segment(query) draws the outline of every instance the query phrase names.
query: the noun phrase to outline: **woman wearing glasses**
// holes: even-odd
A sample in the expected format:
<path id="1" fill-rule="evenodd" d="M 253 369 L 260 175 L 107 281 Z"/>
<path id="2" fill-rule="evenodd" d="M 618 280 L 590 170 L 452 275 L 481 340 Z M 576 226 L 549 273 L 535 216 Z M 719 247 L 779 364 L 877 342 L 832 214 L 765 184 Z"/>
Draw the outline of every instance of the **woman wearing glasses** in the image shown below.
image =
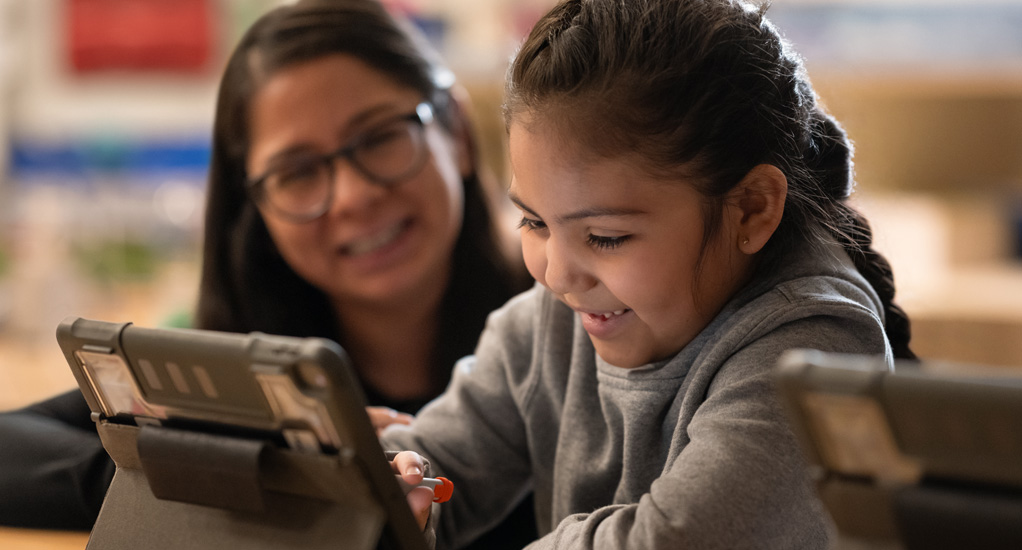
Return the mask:
<path id="1" fill-rule="evenodd" d="M 523 272 L 502 253 L 478 169 L 470 126 L 451 92 L 453 77 L 373 1 L 304 2 L 274 11 L 255 24 L 243 38 L 226 67 L 218 100 L 207 207 L 203 270 L 197 320 L 201 328 L 331 338 L 342 344 L 353 358 L 371 402 L 411 413 L 444 388 L 455 360 L 472 351 L 486 315 L 522 287 L 514 274 Z"/>
<path id="2" fill-rule="evenodd" d="M 304 1 L 268 12 L 247 31 L 226 65 L 218 97 L 207 197 L 204 254 L 196 326 L 205 329 L 325 337 L 340 342 L 350 354 L 371 403 L 411 413 L 444 389 L 456 360 L 472 351 L 487 314 L 527 285 L 519 259 L 511 260 L 495 230 L 488 192 L 482 183 L 467 115 L 452 94 L 453 75 L 441 66 L 417 36 L 393 20 L 374 0 Z M 114 469 L 97 439 L 82 397 L 75 392 L 0 418 L 0 523 L 41 527 L 90 528 Z M 483 543 L 491 548 L 515 538 L 501 536 Z M 531 516 L 522 523 L 534 530 Z"/>

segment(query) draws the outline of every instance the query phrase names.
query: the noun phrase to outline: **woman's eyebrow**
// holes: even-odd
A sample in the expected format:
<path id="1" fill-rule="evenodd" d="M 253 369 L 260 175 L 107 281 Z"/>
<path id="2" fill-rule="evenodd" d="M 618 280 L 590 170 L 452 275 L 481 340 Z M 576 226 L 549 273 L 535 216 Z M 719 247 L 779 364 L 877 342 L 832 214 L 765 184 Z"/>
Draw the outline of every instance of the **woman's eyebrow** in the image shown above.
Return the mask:
<path id="1" fill-rule="evenodd" d="M 307 144 L 294 144 L 274 153 L 265 160 L 259 173 L 264 175 L 268 172 L 283 165 L 286 165 L 296 160 L 313 157 L 317 154 L 316 149 Z"/>
<path id="2" fill-rule="evenodd" d="M 385 103 L 374 105 L 358 113 L 346 122 L 346 131 L 357 131 L 366 129 L 365 127 L 383 119 L 389 118 L 391 116 L 398 116 L 405 113 L 401 106 L 395 103 Z M 413 107 L 409 112 L 415 111 Z"/>
<path id="3" fill-rule="evenodd" d="M 383 103 L 371 106 L 358 113 L 345 123 L 345 128 L 340 131 L 342 136 L 366 130 L 372 123 L 390 116 L 397 116 L 403 113 L 399 105 L 391 103 Z M 272 166 L 276 163 L 285 162 L 296 156 L 313 155 L 318 153 L 317 148 L 309 143 L 295 143 L 276 152 L 267 158 L 266 166 Z"/>

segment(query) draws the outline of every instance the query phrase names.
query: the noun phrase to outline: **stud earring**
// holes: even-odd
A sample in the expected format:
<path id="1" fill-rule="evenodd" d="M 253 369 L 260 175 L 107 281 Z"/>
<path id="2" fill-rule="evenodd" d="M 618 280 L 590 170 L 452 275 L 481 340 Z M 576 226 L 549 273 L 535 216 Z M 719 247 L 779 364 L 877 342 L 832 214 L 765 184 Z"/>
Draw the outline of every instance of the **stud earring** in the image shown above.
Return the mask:
<path id="1" fill-rule="evenodd" d="M 748 238 L 744 238 L 743 242 L 742 240 L 742 245 L 746 245 L 750 242 Z"/>

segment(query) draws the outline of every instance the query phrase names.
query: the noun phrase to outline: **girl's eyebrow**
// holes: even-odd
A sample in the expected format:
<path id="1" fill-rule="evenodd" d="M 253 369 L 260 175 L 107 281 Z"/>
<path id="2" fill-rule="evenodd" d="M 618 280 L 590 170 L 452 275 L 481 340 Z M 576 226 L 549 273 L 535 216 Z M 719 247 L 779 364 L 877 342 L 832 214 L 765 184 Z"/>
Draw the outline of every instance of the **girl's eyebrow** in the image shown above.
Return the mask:
<path id="1" fill-rule="evenodd" d="M 513 190 L 509 190 L 507 193 L 509 200 L 521 209 L 534 216 L 538 218 L 540 217 L 537 213 L 527 206 L 517 195 Z"/>
<path id="2" fill-rule="evenodd" d="M 559 223 L 594 217 L 609 217 L 632 216 L 648 213 L 640 209 L 628 208 L 600 207 L 587 207 L 562 215 L 555 217 L 555 221 Z M 513 191 L 508 191 L 508 199 L 523 210 L 536 217 L 541 218 L 538 214 L 526 205 Z"/>

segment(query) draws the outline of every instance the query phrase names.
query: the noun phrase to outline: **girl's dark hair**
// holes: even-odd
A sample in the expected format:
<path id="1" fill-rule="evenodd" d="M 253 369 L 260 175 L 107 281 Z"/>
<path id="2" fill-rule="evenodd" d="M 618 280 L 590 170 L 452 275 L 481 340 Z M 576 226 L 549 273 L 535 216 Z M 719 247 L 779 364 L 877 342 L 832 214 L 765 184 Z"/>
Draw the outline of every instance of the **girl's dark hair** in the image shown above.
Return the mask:
<path id="1" fill-rule="evenodd" d="M 330 301 L 326 295 L 296 274 L 279 254 L 254 203 L 247 197 L 245 161 L 250 146 L 248 125 L 251 100 L 264 81 L 281 69 L 332 54 L 351 54 L 400 84 L 416 91 L 433 104 L 438 119 L 449 130 L 468 123 L 449 93 L 453 78 L 418 32 L 392 16 L 375 0 L 312 0 L 274 9 L 249 27 L 229 59 L 221 81 L 217 103 L 207 195 L 203 262 L 196 321 L 199 328 L 237 332 L 259 331 L 284 335 L 325 337 L 343 342 L 343 335 Z M 491 208 L 494 190 L 484 185 L 478 172 L 465 179 L 463 225 L 453 253 L 452 277 L 445 295 L 439 321 L 442 327 L 432 363 L 435 375 L 429 393 L 438 393 L 445 385 L 455 360 L 472 351 L 488 313 L 527 285 L 522 267 L 507 256 L 494 228 Z"/>
<path id="2" fill-rule="evenodd" d="M 762 163 L 777 166 L 788 179 L 788 193 L 781 225 L 759 255 L 758 269 L 771 270 L 790 251 L 808 243 L 814 247 L 836 241 L 848 252 L 858 270 L 875 289 L 885 307 L 885 329 L 896 358 L 915 358 L 909 347 L 910 327 L 906 314 L 893 302 L 895 290 L 890 264 L 873 248 L 871 230 L 865 218 L 847 203 L 853 187 L 852 148 L 842 127 L 820 107 L 801 60 L 764 16 L 766 6 L 758 8 L 737 0 L 569 0 L 562 2 L 536 24 L 509 69 L 506 88 L 505 121 L 523 111 L 565 127 L 598 154 L 636 153 L 664 170 L 650 169 L 654 176 L 685 170 L 707 198 L 704 244 L 719 230 L 724 197 L 752 168 Z"/>

